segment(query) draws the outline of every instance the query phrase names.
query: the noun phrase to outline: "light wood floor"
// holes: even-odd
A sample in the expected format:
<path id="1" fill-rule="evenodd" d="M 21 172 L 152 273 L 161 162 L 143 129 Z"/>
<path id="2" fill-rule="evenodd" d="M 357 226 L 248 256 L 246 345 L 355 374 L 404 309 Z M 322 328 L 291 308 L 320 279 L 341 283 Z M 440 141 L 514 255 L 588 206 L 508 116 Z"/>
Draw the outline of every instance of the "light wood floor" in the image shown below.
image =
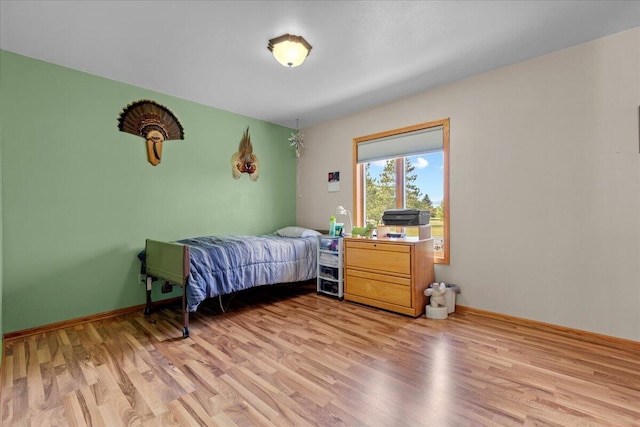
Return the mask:
<path id="1" fill-rule="evenodd" d="M 640 426 L 640 355 L 634 346 L 616 348 L 586 341 L 581 337 L 565 337 L 553 331 L 467 313 L 455 313 L 446 320 L 415 319 L 319 295 L 311 291 L 282 286 L 252 290 L 233 297 L 227 312 L 221 315 L 217 300 L 208 300 L 192 318 L 190 339 L 181 339 L 181 314 L 178 308 L 166 308 L 146 318 L 140 312 L 7 341 L 1 395 L 2 425 L 39 426 L 197 425 L 282 426 L 464 426 L 469 425 Z"/>

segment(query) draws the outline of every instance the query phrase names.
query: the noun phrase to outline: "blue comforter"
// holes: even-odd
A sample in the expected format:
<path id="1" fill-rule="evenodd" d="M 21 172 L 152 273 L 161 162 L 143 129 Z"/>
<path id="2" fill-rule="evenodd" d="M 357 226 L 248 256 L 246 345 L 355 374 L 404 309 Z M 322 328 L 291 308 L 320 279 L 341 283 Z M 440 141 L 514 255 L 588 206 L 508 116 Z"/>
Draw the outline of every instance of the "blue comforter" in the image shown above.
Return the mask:
<path id="1" fill-rule="evenodd" d="M 189 246 L 190 254 L 190 274 L 186 292 L 187 304 L 187 311 L 194 312 L 202 301 L 207 298 L 223 295 L 257 286 L 310 280 L 316 276 L 317 241 L 315 237 L 299 238 L 282 237 L 273 234 L 258 236 L 211 236 L 180 240 L 179 242 Z"/>

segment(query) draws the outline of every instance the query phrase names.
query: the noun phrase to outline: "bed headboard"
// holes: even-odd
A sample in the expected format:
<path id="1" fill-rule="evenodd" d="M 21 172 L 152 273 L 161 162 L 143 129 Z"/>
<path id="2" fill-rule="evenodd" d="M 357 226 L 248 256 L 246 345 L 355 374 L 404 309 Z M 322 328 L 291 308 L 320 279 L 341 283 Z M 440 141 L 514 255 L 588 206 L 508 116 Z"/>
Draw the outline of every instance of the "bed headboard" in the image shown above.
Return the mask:
<path id="1" fill-rule="evenodd" d="M 190 270 L 189 257 L 189 250 L 188 246 L 177 243 L 166 242 L 148 239 L 147 238 L 145 248 L 146 274 L 179 285 L 184 286 L 187 282 Z"/>

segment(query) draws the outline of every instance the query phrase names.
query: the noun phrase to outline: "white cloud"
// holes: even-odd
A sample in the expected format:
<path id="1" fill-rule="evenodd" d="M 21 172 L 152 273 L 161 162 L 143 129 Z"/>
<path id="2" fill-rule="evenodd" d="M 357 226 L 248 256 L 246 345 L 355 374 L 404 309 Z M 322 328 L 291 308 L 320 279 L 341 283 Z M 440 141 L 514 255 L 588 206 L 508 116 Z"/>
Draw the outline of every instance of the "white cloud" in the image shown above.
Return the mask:
<path id="1" fill-rule="evenodd" d="M 429 165 L 429 162 L 427 160 L 422 157 L 418 157 L 417 160 L 414 165 L 415 167 L 420 169 L 425 168 Z"/>

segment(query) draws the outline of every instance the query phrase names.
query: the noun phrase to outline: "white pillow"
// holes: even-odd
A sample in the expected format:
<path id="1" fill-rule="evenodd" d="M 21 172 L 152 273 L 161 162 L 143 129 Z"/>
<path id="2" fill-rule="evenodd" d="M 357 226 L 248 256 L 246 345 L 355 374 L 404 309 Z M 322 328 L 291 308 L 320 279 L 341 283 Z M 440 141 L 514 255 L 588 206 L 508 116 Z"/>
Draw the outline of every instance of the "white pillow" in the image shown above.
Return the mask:
<path id="1" fill-rule="evenodd" d="M 280 236 L 285 237 L 311 237 L 321 235 L 321 233 L 315 230 L 304 228 L 303 227 L 289 226 L 290 227 L 285 227 L 278 230 L 275 233 Z"/>

